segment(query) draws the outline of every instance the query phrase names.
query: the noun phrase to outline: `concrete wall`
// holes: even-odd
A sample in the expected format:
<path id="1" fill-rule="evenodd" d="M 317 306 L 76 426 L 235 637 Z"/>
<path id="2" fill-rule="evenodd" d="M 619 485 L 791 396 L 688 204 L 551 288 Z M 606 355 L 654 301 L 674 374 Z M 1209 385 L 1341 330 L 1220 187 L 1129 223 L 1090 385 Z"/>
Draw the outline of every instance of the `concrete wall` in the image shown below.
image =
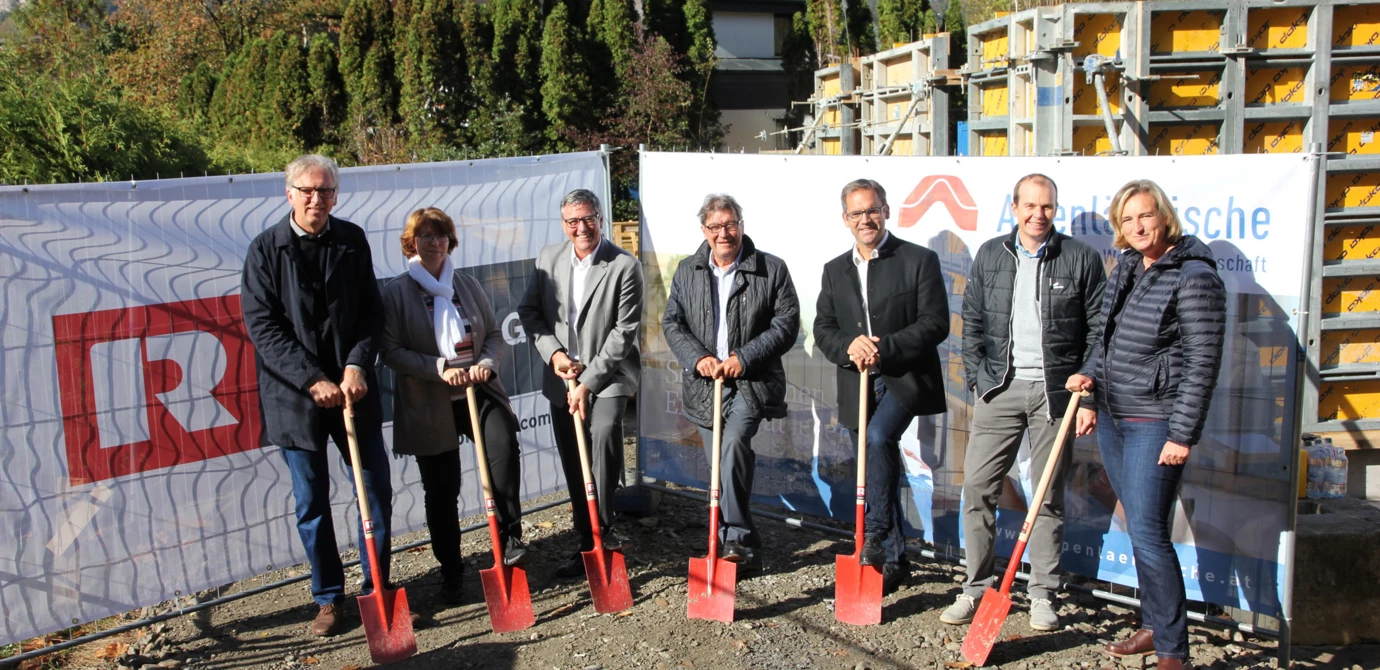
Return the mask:
<path id="1" fill-rule="evenodd" d="M 1303 645 L 1334 645 L 1380 640 L 1380 553 L 1380 504 L 1349 498 L 1321 501 L 1322 514 L 1300 514 L 1298 518 L 1294 570 L 1293 643 Z"/>
<path id="2" fill-rule="evenodd" d="M 722 150 L 735 153 L 742 151 L 749 153 L 756 153 L 762 150 L 771 150 L 788 147 L 778 145 L 781 136 L 769 135 L 780 128 L 779 120 L 784 114 L 784 109 L 754 110 L 730 110 L 721 110 L 721 122 L 730 128 L 724 139 Z M 756 136 L 763 130 L 768 132 L 767 140 L 761 140 Z"/>
<path id="3" fill-rule="evenodd" d="M 720 58 L 773 58 L 777 56 L 775 52 L 775 15 L 770 13 L 746 13 L 717 11 L 712 14 L 713 27 L 717 44 L 715 54 Z"/>

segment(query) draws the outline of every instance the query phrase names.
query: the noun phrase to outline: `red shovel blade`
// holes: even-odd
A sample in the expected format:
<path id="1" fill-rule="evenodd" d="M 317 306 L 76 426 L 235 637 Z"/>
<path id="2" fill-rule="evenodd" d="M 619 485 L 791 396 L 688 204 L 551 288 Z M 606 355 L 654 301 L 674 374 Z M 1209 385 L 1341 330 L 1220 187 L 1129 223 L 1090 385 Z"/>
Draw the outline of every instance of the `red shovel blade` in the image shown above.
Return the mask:
<path id="1" fill-rule="evenodd" d="M 881 605 L 883 589 L 883 579 L 881 571 L 877 566 L 865 566 L 860 563 L 860 558 L 857 554 L 847 555 L 841 554 L 836 556 L 835 616 L 838 621 L 855 625 L 873 625 L 881 623 Z"/>
<path id="2" fill-rule="evenodd" d="M 483 569 L 479 573 L 492 628 L 495 633 L 502 633 L 525 629 L 534 625 L 534 616 L 527 579 L 523 568 L 497 565 L 488 569 Z"/>
<path id="3" fill-rule="evenodd" d="M 1012 604 L 1009 594 L 1005 594 L 988 587 L 985 593 L 964 640 L 961 650 L 963 657 L 977 666 L 984 666 L 1000 632 Z"/>
<path id="4" fill-rule="evenodd" d="M 689 563 L 689 584 L 688 617 L 732 623 L 734 616 L 734 607 L 736 584 L 736 564 L 722 558 L 690 558 Z M 709 579 L 710 560 L 714 562 L 712 585 Z"/>
<path id="5" fill-rule="evenodd" d="M 375 588 L 372 593 L 357 597 L 357 602 L 371 657 L 375 664 L 386 664 L 401 661 L 415 654 L 417 650 L 405 589 L 394 590 Z"/>
<path id="6" fill-rule="evenodd" d="M 631 607 L 633 602 L 622 553 L 617 551 L 608 551 L 593 550 L 581 552 L 595 609 L 600 613 L 613 613 L 625 610 Z"/>

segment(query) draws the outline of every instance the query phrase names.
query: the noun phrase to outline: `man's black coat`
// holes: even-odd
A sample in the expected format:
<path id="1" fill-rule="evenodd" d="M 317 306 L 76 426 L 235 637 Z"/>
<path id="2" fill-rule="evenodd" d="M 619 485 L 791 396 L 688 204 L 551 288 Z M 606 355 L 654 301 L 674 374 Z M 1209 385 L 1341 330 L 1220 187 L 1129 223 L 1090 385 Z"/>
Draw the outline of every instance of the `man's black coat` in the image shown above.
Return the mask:
<path id="1" fill-rule="evenodd" d="M 937 347 L 950 334 L 948 301 L 938 256 L 933 251 L 891 235 L 878 249 L 868 271 L 868 292 L 873 336 L 879 337 L 880 371 L 889 392 L 895 394 L 905 408 L 917 415 L 943 414 L 947 407 Z M 848 345 L 860 335 L 867 335 L 861 289 L 851 249 L 825 264 L 814 325 L 815 344 L 829 361 L 837 364 L 839 420 L 849 430 L 857 430 L 859 372 L 847 356 Z"/>
<path id="2" fill-rule="evenodd" d="M 264 438 L 267 443 L 310 450 L 323 448 L 327 437 L 326 418 L 343 410 L 318 408 L 307 389 L 320 374 L 338 383 L 347 364 L 362 367 L 370 390 L 354 407 L 356 422 L 380 422 L 381 414 L 377 379 L 374 373 L 378 337 L 383 331 L 384 314 L 367 237 L 358 225 L 331 216 L 328 222 L 325 281 L 310 267 L 295 237 L 288 215 L 255 238 L 249 248 L 242 277 L 241 298 L 246 328 L 255 347 L 260 400 L 264 417 Z M 328 334 L 335 353 L 328 361 L 318 357 L 323 332 Z M 316 298 L 324 290 L 326 321 L 318 317 Z"/>

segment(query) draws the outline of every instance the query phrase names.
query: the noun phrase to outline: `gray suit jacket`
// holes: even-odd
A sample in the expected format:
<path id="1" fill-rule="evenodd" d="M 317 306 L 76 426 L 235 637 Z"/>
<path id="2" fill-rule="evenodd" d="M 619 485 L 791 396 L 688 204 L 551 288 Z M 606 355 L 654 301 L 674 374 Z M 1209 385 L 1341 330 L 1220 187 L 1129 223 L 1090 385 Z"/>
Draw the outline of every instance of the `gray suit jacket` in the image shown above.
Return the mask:
<path id="1" fill-rule="evenodd" d="M 386 325 L 380 341 L 381 362 L 397 372 L 397 389 L 394 395 L 393 449 L 396 454 L 434 455 L 457 449 L 459 434 L 451 408 L 451 393 L 457 389 L 444 382 L 439 371 L 441 356 L 435 340 L 433 322 L 420 284 L 404 273 L 389 281 L 382 293 Z M 457 270 L 454 274 L 453 284 L 465 316 L 469 320 L 476 349 L 476 363 L 491 368 L 495 373 L 489 382 L 477 387 L 511 412 L 507 395 L 501 384 L 498 374 L 504 340 L 490 304 L 477 280 Z"/>
<path id="2" fill-rule="evenodd" d="M 593 265 L 588 274 L 577 331 L 580 357 L 585 369 L 578 379 L 597 397 L 629 396 L 637 392 L 640 376 L 640 333 L 644 289 L 640 262 L 634 257 L 605 239 L 596 251 Z M 564 381 L 555 375 L 549 360 L 557 351 L 566 350 L 569 335 L 568 314 L 572 245 L 568 242 L 546 246 L 539 254 L 535 271 L 518 311 L 525 332 L 546 365 L 542 393 L 552 403 L 565 404 L 567 391 Z"/>

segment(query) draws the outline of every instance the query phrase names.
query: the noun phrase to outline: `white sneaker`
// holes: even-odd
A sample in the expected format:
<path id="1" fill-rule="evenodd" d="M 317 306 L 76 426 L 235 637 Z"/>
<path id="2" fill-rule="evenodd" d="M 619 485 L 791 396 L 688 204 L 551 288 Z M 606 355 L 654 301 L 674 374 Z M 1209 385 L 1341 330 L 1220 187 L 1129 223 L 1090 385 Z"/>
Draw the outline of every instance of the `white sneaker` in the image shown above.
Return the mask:
<path id="1" fill-rule="evenodd" d="M 966 594 L 959 594 L 952 605 L 947 608 L 941 613 L 940 621 L 947 624 L 954 625 L 968 624 L 972 621 L 977 609 L 977 604 L 974 597 Z"/>
<path id="2" fill-rule="evenodd" d="M 1037 598 L 1031 601 L 1029 612 L 1030 616 L 1030 627 L 1037 631 L 1054 631 L 1060 629 L 1060 621 L 1049 599 Z"/>

